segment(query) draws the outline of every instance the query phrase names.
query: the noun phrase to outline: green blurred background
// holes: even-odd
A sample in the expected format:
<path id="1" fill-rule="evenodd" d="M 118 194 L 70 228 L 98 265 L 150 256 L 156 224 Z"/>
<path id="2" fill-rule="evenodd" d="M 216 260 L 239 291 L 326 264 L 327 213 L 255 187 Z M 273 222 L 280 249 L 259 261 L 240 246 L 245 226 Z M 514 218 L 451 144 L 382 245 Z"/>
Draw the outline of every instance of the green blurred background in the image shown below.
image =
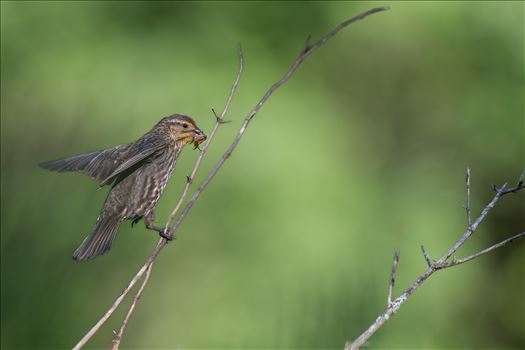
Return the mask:
<path id="1" fill-rule="evenodd" d="M 426 268 L 419 246 L 424 243 L 432 258 L 441 255 L 465 229 L 465 168 L 471 166 L 473 211 L 476 215 L 492 196 L 490 184 L 516 180 L 524 167 L 524 2 L 390 2 L 391 11 L 373 16 L 348 28 L 307 60 L 292 79 L 272 96 L 251 125 L 233 156 L 206 190 L 179 231 L 178 239 L 163 251 L 123 341 L 123 348 L 251 348 L 338 349 L 361 333 L 384 308 L 393 251 L 401 250 L 396 295 Z M 177 112 L 192 115 L 206 132 L 214 125 L 210 108 L 221 109 L 237 70 L 236 43 L 242 42 L 246 61 L 245 71 L 228 118 L 234 121 L 221 128 L 204 164 L 198 183 L 231 141 L 245 115 L 267 89 L 291 64 L 309 33 L 315 39 L 346 18 L 383 3 L 308 2 L 157 2 L 1 2 L 1 348 L 67 348 L 75 344 L 103 313 L 150 253 L 158 239 L 141 225 L 123 224 L 110 254 L 84 264 L 70 260 L 73 251 L 93 226 L 108 189 L 96 192 L 96 183 L 84 175 L 49 173 L 35 166 L 39 162 L 129 142 L 143 134 L 162 117 Z M 525 348 L 524 242 L 517 242 L 477 261 L 434 275 L 370 341 L 370 348 L 425 349 Z M 523 193 L 505 197 L 458 255 L 464 256 L 525 229 Z M 174 205 L 197 153 L 187 148 L 156 210 L 158 223 L 163 223 Z M 89 348 L 107 347 L 124 314 L 121 309 L 89 344 Z"/>

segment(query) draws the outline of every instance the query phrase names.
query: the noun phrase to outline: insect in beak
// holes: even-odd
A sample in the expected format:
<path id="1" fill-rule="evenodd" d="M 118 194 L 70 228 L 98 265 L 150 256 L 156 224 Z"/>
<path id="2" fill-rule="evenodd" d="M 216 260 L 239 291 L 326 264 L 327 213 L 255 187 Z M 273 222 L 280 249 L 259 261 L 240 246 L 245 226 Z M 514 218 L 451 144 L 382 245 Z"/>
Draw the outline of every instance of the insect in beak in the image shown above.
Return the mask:
<path id="1" fill-rule="evenodd" d="M 207 137 L 201 130 L 196 128 L 193 132 L 193 143 L 195 147 L 196 150 L 200 144 L 205 141 Z"/>

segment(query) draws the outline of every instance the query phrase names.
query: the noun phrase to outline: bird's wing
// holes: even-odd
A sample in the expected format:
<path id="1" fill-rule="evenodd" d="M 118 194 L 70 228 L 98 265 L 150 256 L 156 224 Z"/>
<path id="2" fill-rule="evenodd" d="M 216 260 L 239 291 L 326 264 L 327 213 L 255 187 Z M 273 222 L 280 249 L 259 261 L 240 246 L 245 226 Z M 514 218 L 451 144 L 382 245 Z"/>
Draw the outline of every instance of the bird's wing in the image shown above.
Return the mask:
<path id="1" fill-rule="evenodd" d="M 151 156 L 156 152 L 164 148 L 165 144 L 162 142 L 152 142 L 148 140 L 140 140 L 132 144 L 131 144 L 129 149 L 126 153 L 127 155 L 118 166 L 114 168 L 110 174 L 103 178 L 99 186 L 101 187 L 105 185 L 109 184 L 119 175 L 143 161 Z"/>
<path id="2" fill-rule="evenodd" d="M 92 152 L 57 160 L 40 163 L 39 166 L 52 171 L 65 172 L 83 172 L 95 179 L 101 181 L 100 186 L 103 186 L 112 182 L 116 176 L 145 159 L 164 146 L 163 144 L 154 142 L 148 142 L 144 139 L 131 144 L 119 145 L 113 148 Z"/>
<path id="3" fill-rule="evenodd" d="M 84 171 L 93 159 L 98 157 L 104 152 L 106 152 L 110 150 L 102 150 L 78 155 L 62 159 L 44 162 L 37 165 L 43 168 L 51 171 L 64 172 L 77 172 Z"/>
<path id="4" fill-rule="evenodd" d="M 66 158 L 40 163 L 39 166 L 52 171 L 65 172 L 84 172 L 91 177 L 100 181 L 104 179 L 110 174 L 123 162 L 126 151 L 129 147 L 129 145 L 118 145 L 118 146 L 108 149 L 82 154 Z"/>

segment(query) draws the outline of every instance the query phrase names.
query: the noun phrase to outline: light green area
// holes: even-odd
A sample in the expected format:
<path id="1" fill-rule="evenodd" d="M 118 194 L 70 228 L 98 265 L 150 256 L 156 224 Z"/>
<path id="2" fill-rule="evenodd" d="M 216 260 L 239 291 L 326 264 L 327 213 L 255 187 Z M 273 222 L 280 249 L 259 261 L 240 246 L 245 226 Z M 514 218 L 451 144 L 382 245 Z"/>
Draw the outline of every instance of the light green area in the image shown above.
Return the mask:
<path id="1" fill-rule="evenodd" d="M 524 168 L 524 2 L 392 2 L 390 12 L 377 14 L 346 29 L 304 63 L 288 83 L 275 93 L 256 117 L 239 146 L 190 213 L 175 242 L 170 244 L 157 260 L 150 283 L 131 322 L 122 344 L 124 348 L 159 349 L 263 348 L 268 349 L 341 349 L 346 340 L 360 334 L 384 308 L 393 251 L 401 250 L 396 295 L 426 268 L 419 246 L 423 243 L 432 257 L 441 255 L 465 229 L 464 168 L 472 167 L 473 214 L 477 214 L 492 195 L 489 184 L 515 180 Z M 202 2 L 198 3 L 138 2 L 1 2 L 1 348 L 69 348 L 99 318 L 152 250 L 157 237 L 140 226 L 122 225 L 110 254 L 88 263 L 76 263 L 69 257 L 94 224 L 107 190 L 96 192 L 96 183 L 83 175 L 50 173 L 36 167 L 38 162 L 126 143 L 139 137 L 162 117 L 177 112 L 193 116 L 204 131 L 214 125 L 210 108 L 222 108 L 237 69 L 235 44 L 242 42 L 246 61 L 245 73 L 227 119 L 234 121 L 221 128 L 197 180 L 197 184 L 231 141 L 246 113 L 291 64 L 309 33 L 314 40 L 344 19 L 381 3 L 308 2 Z M 525 348 L 524 241 L 491 255 L 433 276 L 371 340 L 370 348 L 453 349 Z M 524 230 L 524 196 L 520 194 L 504 197 L 472 239 L 458 252 L 460 257 Z M 157 209 L 157 220 L 163 224 L 174 205 L 197 153 L 186 149 Z M 91 342 L 88 348 L 106 348 L 125 311 L 120 310 Z"/>

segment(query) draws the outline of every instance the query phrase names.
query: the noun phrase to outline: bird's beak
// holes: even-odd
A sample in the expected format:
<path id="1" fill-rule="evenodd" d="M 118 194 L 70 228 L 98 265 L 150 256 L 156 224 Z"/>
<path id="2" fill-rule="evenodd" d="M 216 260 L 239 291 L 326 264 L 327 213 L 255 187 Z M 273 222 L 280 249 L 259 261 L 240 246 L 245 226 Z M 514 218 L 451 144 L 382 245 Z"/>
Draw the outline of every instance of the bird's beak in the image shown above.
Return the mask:
<path id="1" fill-rule="evenodd" d="M 201 143 L 206 140 L 207 136 L 199 129 L 195 129 L 193 132 L 193 142 L 196 147 Z"/>

